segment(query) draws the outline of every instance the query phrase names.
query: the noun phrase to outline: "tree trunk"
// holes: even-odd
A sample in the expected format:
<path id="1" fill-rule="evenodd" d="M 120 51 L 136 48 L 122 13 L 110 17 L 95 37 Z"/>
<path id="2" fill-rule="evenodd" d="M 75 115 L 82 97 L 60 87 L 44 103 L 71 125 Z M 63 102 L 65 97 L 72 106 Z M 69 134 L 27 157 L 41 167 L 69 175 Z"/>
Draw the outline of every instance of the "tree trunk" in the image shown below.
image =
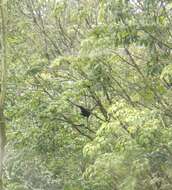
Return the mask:
<path id="1" fill-rule="evenodd" d="M 1 61 L 1 66 L 0 70 L 1 74 L 0 88 L 0 190 L 3 190 L 3 165 L 4 153 L 6 137 L 5 126 L 4 108 L 5 99 L 6 95 L 6 87 L 7 69 L 6 52 L 6 30 L 5 17 L 4 13 L 5 7 L 3 0 L 0 0 L 0 5 L 1 23 Z"/>
<path id="2" fill-rule="evenodd" d="M 6 138 L 5 127 L 5 121 L 4 116 L 2 111 L 1 109 L 0 116 L 0 190 L 3 190 L 3 163 L 4 155 L 5 141 L 6 141 L 5 138 L 6 140 L 5 136 Z"/>

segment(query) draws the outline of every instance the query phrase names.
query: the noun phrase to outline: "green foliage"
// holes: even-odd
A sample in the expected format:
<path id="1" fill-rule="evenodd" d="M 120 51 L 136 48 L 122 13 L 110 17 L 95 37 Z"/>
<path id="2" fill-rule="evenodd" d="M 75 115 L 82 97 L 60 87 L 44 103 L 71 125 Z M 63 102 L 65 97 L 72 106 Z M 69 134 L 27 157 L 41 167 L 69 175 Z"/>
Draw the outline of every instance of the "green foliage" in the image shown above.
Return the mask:
<path id="1" fill-rule="evenodd" d="M 171 188 L 170 179 L 165 177 L 172 176 L 166 170 L 168 167 L 171 171 L 171 145 L 167 143 L 171 141 L 172 130 L 169 128 L 164 128 L 159 113 L 155 111 L 150 111 L 146 109 L 140 110 L 135 109 L 123 102 L 113 105 L 109 113 L 114 115 L 112 116 L 119 121 L 113 121 L 107 124 L 103 124 L 98 131 L 95 140 L 84 147 L 84 154 L 89 157 L 91 164 L 84 173 L 84 177 L 88 180 L 92 188 L 97 189 L 104 189 L 114 187 L 118 189 L 155 189 L 160 183 L 163 189 Z"/>
<path id="2" fill-rule="evenodd" d="M 168 1 L 148 0 L 139 1 L 113 0 L 104 0 L 72 1 L 68 0 L 54 1 L 39 0 L 31 1 L 9 0 L 7 8 L 8 14 L 8 60 L 9 66 L 7 96 L 5 111 L 7 126 L 7 144 L 6 149 L 4 183 L 7 189 L 40 190 L 113 190 L 167 190 L 172 189 L 172 125 L 172 98 L 171 87 L 172 83 L 171 60 L 171 40 L 172 36 L 171 13 L 172 4 Z M 80 114 L 79 105 L 92 111 L 88 120 Z"/>

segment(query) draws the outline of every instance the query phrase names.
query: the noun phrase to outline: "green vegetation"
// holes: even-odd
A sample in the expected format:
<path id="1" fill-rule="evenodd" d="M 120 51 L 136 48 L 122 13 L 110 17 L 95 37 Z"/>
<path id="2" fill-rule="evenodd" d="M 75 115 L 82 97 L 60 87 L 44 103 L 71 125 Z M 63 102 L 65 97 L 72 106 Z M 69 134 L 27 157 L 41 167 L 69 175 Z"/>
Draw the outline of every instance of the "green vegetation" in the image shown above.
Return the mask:
<path id="1" fill-rule="evenodd" d="M 9 190 L 172 190 L 172 184 L 172 2 L 167 0 L 56 0 L 0 0 L 0 6 L 1 15 L 0 22 L 1 33 L 0 54 L 1 65 L 0 74 L 1 83 L 0 93 L 0 189 Z M 4 156 L 4 143 L 6 143 Z"/>

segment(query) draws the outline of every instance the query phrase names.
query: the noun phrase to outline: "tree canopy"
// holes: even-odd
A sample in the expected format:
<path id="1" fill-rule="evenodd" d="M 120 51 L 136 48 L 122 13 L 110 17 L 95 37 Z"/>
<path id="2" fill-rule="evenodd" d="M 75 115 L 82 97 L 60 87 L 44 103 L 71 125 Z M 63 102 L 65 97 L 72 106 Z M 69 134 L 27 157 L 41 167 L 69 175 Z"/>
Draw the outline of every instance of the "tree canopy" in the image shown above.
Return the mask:
<path id="1" fill-rule="evenodd" d="M 1 78 L 0 87 L 0 109 L 0 149 L 1 157 L 0 168 L 0 188 L 6 190 L 156 190 L 172 190 L 172 66 L 171 62 L 172 56 L 172 2 L 168 0 L 24 0 L 1 0 L 0 39 L 0 55 L 1 65 L 0 74 Z"/>

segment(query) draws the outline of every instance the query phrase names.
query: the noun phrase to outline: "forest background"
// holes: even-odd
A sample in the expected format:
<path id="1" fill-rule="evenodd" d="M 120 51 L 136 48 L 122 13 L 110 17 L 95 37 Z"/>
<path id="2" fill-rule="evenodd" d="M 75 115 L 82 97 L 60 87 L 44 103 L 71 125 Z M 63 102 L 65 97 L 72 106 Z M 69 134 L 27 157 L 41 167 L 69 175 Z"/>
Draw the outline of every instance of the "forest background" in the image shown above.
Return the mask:
<path id="1" fill-rule="evenodd" d="M 0 26 L 1 32 L 0 55 L 1 65 L 0 74 L 1 78 L 0 99 L 0 188 L 8 190 L 154 190 L 172 190 L 172 52 L 172 2 L 168 0 L 37 0 L 0 0 L 1 12 Z"/>

